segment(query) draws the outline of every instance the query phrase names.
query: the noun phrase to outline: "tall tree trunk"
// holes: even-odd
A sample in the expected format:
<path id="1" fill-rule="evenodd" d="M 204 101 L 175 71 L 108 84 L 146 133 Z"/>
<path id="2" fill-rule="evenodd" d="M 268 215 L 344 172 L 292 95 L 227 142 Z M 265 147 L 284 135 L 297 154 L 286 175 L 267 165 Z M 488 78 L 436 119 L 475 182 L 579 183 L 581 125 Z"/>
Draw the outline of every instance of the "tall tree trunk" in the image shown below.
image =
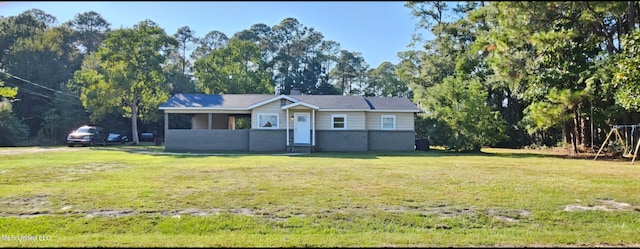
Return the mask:
<path id="1" fill-rule="evenodd" d="M 629 1 L 628 4 L 629 11 L 628 14 L 628 33 L 631 33 L 635 28 L 636 18 L 636 14 L 635 1 Z"/>
<path id="2" fill-rule="evenodd" d="M 582 140 L 582 144 L 586 147 L 590 147 L 592 146 L 591 141 L 592 132 L 591 131 L 591 125 L 589 121 L 591 121 L 591 119 L 590 117 L 588 121 L 586 117 L 585 119 L 584 117 L 580 119 L 581 121 L 582 135 L 583 133 Z"/>
<path id="3" fill-rule="evenodd" d="M 185 75 L 186 69 L 186 40 L 184 43 L 185 45 L 183 47 L 183 57 L 181 58 L 182 60 L 182 74 Z"/>
<path id="4" fill-rule="evenodd" d="M 134 103 L 138 102 L 134 100 L 132 104 L 130 106 L 132 114 L 131 118 L 132 126 L 132 132 L 133 144 L 138 145 L 139 143 L 137 123 L 138 113 L 138 108 L 136 104 Z"/>
<path id="5" fill-rule="evenodd" d="M 572 135 L 570 122 L 569 121 L 565 121 L 564 123 L 563 121 L 563 131 L 565 139 L 565 142 L 568 144 L 572 143 L 572 139 L 571 137 Z"/>
<path id="6" fill-rule="evenodd" d="M 578 108 L 577 108 L 573 111 L 574 117 L 574 127 L 573 131 L 576 136 L 575 137 L 574 142 L 583 144 L 584 146 L 584 143 L 582 143 L 583 139 L 583 135 L 582 132 L 583 126 L 581 126 L 582 124 L 581 119 L 578 112 Z"/>
<path id="7" fill-rule="evenodd" d="M 574 155 L 578 153 L 577 143 L 578 141 L 576 132 L 577 130 L 576 123 L 577 109 L 572 111 L 574 116 L 572 119 L 574 120 L 570 120 L 565 122 L 567 131 L 565 132 L 568 134 L 569 138 L 568 138 L 572 146 L 572 154 Z"/>
<path id="8" fill-rule="evenodd" d="M 578 154 L 577 141 L 575 131 L 575 129 L 572 129 L 572 133 L 573 133 L 571 137 L 572 137 L 573 151 L 573 155 Z"/>

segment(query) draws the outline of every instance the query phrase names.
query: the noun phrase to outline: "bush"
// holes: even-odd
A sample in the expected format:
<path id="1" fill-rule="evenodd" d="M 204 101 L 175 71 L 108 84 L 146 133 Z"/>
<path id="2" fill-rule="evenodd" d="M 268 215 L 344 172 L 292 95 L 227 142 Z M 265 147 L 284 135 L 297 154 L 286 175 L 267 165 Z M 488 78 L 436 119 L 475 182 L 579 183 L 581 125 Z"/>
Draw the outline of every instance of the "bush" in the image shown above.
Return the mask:
<path id="1" fill-rule="evenodd" d="M 497 111 L 492 111 L 490 106 L 486 105 L 487 92 L 483 90 L 478 80 L 474 79 L 465 80 L 459 77 L 449 77 L 444 79 L 443 83 L 435 85 L 426 91 L 430 93 L 425 99 L 425 106 L 428 112 L 417 128 L 422 133 L 427 133 L 432 145 L 441 145 L 449 150 L 460 151 L 479 151 L 483 146 L 492 145 L 506 138 L 504 131 L 505 122 Z"/>
<path id="2" fill-rule="evenodd" d="M 0 146 L 16 146 L 20 142 L 26 139 L 28 132 L 28 127 L 25 125 L 13 115 L 11 102 L 3 99 L 0 103 Z"/>

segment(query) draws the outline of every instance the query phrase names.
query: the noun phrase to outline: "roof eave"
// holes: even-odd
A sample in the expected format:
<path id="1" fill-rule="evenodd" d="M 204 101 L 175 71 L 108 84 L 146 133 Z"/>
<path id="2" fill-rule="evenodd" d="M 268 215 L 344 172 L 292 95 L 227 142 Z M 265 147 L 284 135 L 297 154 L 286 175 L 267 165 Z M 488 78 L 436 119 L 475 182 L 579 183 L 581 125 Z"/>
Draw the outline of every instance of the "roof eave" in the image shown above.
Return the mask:
<path id="1" fill-rule="evenodd" d="M 382 110 L 375 109 L 371 110 L 367 110 L 367 111 L 372 112 L 401 112 L 414 113 L 418 113 L 422 111 L 418 110 Z"/>
<path id="2" fill-rule="evenodd" d="M 248 109 L 253 109 L 260 106 L 282 99 L 284 99 L 283 98 L 293 102 L 299 102 L 299 100 L 292 98 L 286 95 L 279 95 L 272 98 L 259 102 L 248 107 Z"/>
<path id="3" fill-rule="evenodd" d="M 224 110 L 236 111 L 243 110 L 249 110 L 251 109 L 245 108 L 225 108 L 205 107 L 159 107 L 160 110 Z"/>
<path id="4" fill-rule="evenodd" d="M 321 109 L 317 106 L 310 104 L 302 102 L 296 102 L 298 103 L 293 103 L 288 105 L 282 106 L 281 109 L 286 110 L 284 109 L 289 109 L 298 106 L 304 106 L 313 109 L 317 110 Z"/>

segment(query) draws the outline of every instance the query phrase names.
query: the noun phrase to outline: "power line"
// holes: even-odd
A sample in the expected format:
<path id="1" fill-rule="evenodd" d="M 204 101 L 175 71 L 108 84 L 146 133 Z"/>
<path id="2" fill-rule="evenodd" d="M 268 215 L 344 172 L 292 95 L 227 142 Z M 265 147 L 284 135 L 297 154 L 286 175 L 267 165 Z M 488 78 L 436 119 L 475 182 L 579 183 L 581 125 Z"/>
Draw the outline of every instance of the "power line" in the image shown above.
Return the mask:
<path id="1" fill-rule="evenodd" d="M 39 96 L 52 100 L 55 100 L 52 97 L 48 96 L 35 92 L 28 90 L 29 89 L 19 88 L 19 87 L 14 85 L 7 82 L 4 83 L 10 86 L 17 87 L 20 89 L 17 91 L 23 91 L 27 93 L 33 94 Z"/>
<path id="2" fill-rule="evenodd" d="M 62 94 L 73 97 L 77 99 L 79 99 L 79 97 L 66 93 L 41 85 L 21 78 L 5 72 L 4 71 L 1 73 L 4 73 L 11 77 L 27 83 L 43 88 L 57 93 Z"/>
<path id="3" fill-rule="evenodd" d="M 20 87 L 16 86 L 7 82 L 3 82 L 6 84 L 10 86 L 17 87 L 20 89 L 17 90 L 20 91 L 25 91 L 23 92 L 46 98 L 52 101 L 55 101 L 56 99 L 50 96 L 44 95 L 24 88 L 19 88 Z M 58 100 L 72 104 L 77 104 L 65 99 L 60 99 Z"/>

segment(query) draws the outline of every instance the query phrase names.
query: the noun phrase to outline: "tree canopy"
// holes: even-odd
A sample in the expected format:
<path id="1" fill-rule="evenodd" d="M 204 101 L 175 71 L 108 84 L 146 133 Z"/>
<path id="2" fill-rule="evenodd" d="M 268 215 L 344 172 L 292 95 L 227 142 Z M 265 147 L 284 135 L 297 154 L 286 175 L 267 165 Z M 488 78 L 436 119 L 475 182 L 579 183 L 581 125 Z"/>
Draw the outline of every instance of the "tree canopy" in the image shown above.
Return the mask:
<path id="1" fill-rule="evenodd" d="M 132 137 L 135 144 L 139 143 L 137 124 L 138 117 L 144 120 L 153 120 L 156 116 L 158 105 L 168 99 L 170 88 L 165 79 L 162 66 L 166 61 L 166 55 L 169 50 L 178 46 L 178 42 L 172 36 L 168 36 L 158 25 L 149 20 L 141 22 L 130 29 L 121 29 L 108 33 L 103 45 L 98 50 L 94 58 L 88 58 L 85 62 L 83 70 L 77 71 L 74 79 L 81 88 L 81 98 L 85 107 L 91 114 L 92 119 L 98 119 L 109 113 L 113 108 L 122 108 L 126 116 L 131 118 L 131 125 Z"/>
<path id="2" fill-rule="evenodd" d="M 477 150 L 483 146 L 500 146 L 509 147 L 570 145 L 575 153 L 603 141 L 611 124 L 640 124 L 640 88 L 635 83 L 640 78 L 638 2 L 486 2 L 410 1 L 405 3 L 408 12 L 417 18 L 416 31 L 433 33 L 431 40 L 416 34 L 412 36 L 414 49 L 398 52 L 399 63 L 384 62 L 379 65 L 369 65 L 360 52 L 342 49 L 338 41 L 328 40 L 320 30 L 305 25 L 295 18 L 287 17 L 274 24 L 257 23 L 231 34 L 225 34 L 215 29 L 196 31 L 185 25 L 168 34 L 152 20 L 144 20 L 131 28 L 111 29 L 110 23 L 97 12 L 87 11 L 58 26 L 55 17 L 35 8 L 18 15 L 0 18 L 0 96 L 3 100 L 0 121 L 3 136 L 0 144 L 17 144 L 21 141 L 63 142 L 65 133 L 84 122 L 107 123 L 117 127 L 123 116 L 131 121 L 131 136 L 136 142 L 139 129 L 163 131 L 157 107 L 173 93 L 248 93 L 287 94 L 294 88 L 304 94 L 331 94 L 381 96 L 408 96 L 425 112 L 416 116 L 416 137 L 430 137 L 432 144 L 455 150 Z"/>

